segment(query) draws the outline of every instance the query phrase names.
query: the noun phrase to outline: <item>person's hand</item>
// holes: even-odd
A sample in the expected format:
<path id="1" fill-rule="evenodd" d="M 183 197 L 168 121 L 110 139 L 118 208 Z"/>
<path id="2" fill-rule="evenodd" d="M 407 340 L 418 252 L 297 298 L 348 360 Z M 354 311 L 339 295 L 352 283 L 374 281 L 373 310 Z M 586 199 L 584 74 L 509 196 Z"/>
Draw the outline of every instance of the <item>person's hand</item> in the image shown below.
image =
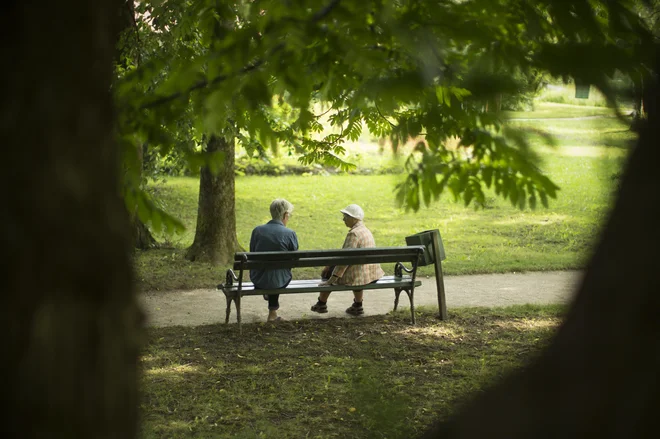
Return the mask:
<path id="1" fill-rule="evenodd" d="M 339 278 L 337 276 L 333 275 L 331 278 L 318 284 L 318 286 L 328 286 L 337 284 Z"/>

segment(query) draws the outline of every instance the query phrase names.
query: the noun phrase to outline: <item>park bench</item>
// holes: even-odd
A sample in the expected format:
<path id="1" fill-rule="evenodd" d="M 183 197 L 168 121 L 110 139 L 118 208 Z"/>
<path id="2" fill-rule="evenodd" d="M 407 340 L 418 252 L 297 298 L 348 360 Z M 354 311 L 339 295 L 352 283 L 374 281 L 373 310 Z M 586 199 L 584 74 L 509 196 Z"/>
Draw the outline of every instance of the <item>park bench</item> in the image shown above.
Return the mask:
<path id="1" fill-rule="evenodd" d="M 424 245 L 413 245 L 404 247 L 385 247 L 329 250 L 264 252 L 240 252 L 235 254 L 233 268 L 227 271 L 225 283 L 217 286 L 225 295 L 227 306 L 225 324 L 229 322 L 232 301 L 235 304 L 238 324 L 241 331 L 241 298 L 245 296 L 260 296 L 270 294 L 290 294 L 328 291 L 373 290 L 393 289 L 395 294 L 394 303 L 394 311 L 398 306 L 400 293 L 404 291 L 408 295 L 411 313 L 411 322 L 415 325 L 414 289 L 422 284 L 416 277 L 419 261 L 423 259 Z M 255 289 L 253 284 L 244 280 L 245 273 L 252 269 L 272 269 L 342 265 L 374 264 L 395 263 L 394 275 L 385 276 L 374 283 L 358 287 L 354 286 L 340 285 L 318 286 L 322 279 L 302 280 L 292 280 L 287 287 L 279 289 Z"/>

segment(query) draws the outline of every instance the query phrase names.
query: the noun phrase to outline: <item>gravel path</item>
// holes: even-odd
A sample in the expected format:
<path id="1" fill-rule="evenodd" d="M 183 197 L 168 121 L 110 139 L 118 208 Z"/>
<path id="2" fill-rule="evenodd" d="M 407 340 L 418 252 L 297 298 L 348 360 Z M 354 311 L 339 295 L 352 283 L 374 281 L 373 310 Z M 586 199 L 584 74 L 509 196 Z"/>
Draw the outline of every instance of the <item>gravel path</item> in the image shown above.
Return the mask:
<path id="1" fill-rule="evenodd" d="M 515 273 L 461 276 L 445 276 L 446 299 L 448 308 L 471 306 L 505 306 L 517 304 L 539 304 L 564 303 L 570 300 L 581 275 L 580 271 Z M 222 293 L 213 289 L 200 289 L 191 291 L 147 292 L 142 294 L 141 299 L 148 318 L 148 324 L 152 326 L 194 326 L 224 322 L 226 302 Z M 352 292 L 334 292 L 328 301 L 329 313 L 321 315 L 311 312 L 309 307 L 316 302 L 317 293 L 286 295 L 280 296 L 280 316 L 289 320 L 337 317 L 353 318 L 343 312 L 352 302 Z M 392 310 L 394 294 L 391 290 L 365 291 L 365 315 L 386 314 Z M 242 298 L 242 314 L 244 323 L 265 321 L 267 313 L 267 303 L 260 295 Z M 415 304 L 437 306 L 435 277 L 422 278 L 422 286 L 415 289 Z M 400 299 L 400 308 L 409 309 L 408 297 L 402 292 Z M 232 306 L 231 323 L 236 323 L 235 310 Z"/>

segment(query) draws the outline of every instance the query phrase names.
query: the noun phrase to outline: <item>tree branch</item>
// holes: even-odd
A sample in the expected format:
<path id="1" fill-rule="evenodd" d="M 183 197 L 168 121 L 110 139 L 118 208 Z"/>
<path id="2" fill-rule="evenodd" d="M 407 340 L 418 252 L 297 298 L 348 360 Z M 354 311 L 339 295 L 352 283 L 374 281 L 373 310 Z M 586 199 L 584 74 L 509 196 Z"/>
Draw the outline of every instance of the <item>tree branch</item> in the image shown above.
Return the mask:
<path id="1" fill-rule="evenodd" d="M 148 109 L 156 107 L 180 98 L 187 95 L 192 92 L 210 86 L 215 85 L 230 78 L 247 73 L 257 69 L 265 63 L 267 59 L 285 47 L 283 42 L 277 45 L 271 50 L 269 54 L 262 58 L 257 60 L 253 63 L 242 68 L 233 75 L 220 75 L 210 80 L 203 80 L 199 81 L 187 89 L 183 91 L 176 92 L 166 96 L 156 99 L 141 106 L 140 109 Z M 327 16 L 337 7 L 341 0 L 331 0 L 329 4 L 314 14 L 309 21 L 312 24 L 321 20 Z"/>
<path id="2" fill-rule="evenodd" d="M 147 103 L 139 107 L 142 109 L 150 109 L 180 98 L 187 95 L 192 92 L 209 86 L 215 85 L 230 78 L 245 74 L 257 69 L 266 62 L 266 59 L 285 47 L 285 43 L 280 43 L 273 48 L 268 56 L 258 60 L 251 64 L 244 67 L 236 73 L 232 75 L 220 75 L 210 80 L 201 80 L 196 83 L 184 91 L 176 92 Z"/>
<path id="3" fill-rule="evenodd" d="M 390 124 L 392 128 L 397 128 L 398 126 L 393 123 L 383 115 L 377 104 L 375 104 L 375 107 L 377 111 L 381 118 Z"/>
<path id="4" fill-rule="evenodd" d="M 332 12 L 332 11 L 340 2 L 340 0 L 331 0 L 329 4 L 327 6 L 320 10 L 312 16 L 311 22 L 314 23 L 320 21 Z"/>
<path id="5" fill-rule="evenodd" d="M 137 21 L 135 17 L 135 13 L 134 6 L 131 0 L 125 2 L 127 10 L 130 15 L 135 33 L 136 40 L 137 66 L 141 65 L 141 54 L 142 44 L 140 38 L 139 29 Z"/>

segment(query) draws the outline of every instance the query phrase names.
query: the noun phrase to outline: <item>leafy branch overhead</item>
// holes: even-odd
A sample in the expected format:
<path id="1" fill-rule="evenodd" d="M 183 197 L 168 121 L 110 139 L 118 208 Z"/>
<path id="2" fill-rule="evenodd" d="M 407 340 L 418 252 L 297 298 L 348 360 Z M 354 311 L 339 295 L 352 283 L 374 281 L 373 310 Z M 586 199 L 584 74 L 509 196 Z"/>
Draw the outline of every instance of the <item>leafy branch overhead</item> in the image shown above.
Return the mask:
<path id="1" fill-rule="evenodd" d="M 547 205 L 559 188 L 544 176 L 522 133 L 505 128 L 496 103 L 504 96 L 517 99 L 544 74 L 586 81 L 600 88 L 613 104 L 617 96 L 607 80 L 617 71 L 626 74 L 643 70 L 650 62 L 654 45 L 651 35 L 629 1 L 502 0 L 440 1 L 331 0 L 263 1 L 168 0 L 137 3 L 141 40 L 151 44 L 140 53 L 144 63 L 126 71 L 117 85 L 117 99 L 121 114 L 120 130 L 166 153 L 177 143 L 176 134 L 182 120 L 190 120 L 190 137 L 215 134 L 235 137 L 249 151 L 263 151 L 283 146 L 299 153 L 304 163 L 321 162 L 346 169 L 351 166 L 342 159 L 344 141 L 358 139 L 365 125 L 373 135 L 389 138 L 394 149 L 414 138 L 421 142 L 407 160 L 408 175 L 395 191 L 399 204 L 414 210 L 437 199 L 446 190 L 467 204 L 484 201 L 486 188 L 493 187 L 498 194 L 521 208 Z M 322 135 L 322 120 L 337 128 L 331 134 Z"/>

